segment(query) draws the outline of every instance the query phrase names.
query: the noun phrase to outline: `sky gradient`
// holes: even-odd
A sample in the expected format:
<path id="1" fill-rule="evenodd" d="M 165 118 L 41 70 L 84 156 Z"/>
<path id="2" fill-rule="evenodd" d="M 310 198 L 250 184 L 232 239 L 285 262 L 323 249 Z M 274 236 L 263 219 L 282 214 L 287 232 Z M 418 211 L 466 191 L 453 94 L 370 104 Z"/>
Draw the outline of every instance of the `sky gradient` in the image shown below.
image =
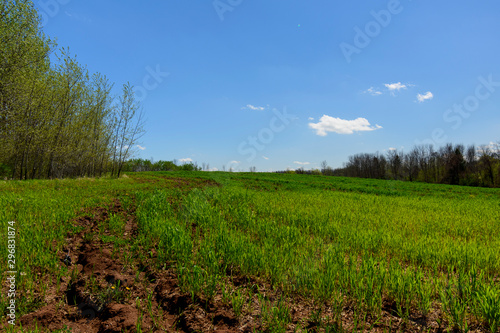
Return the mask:
<path id="1" fill-rule="evenodd" d="M 259 172 L 299 168 L 318 168 L 324 159 L 333 167 L 340 167 L 350 154 L 384 152 L 392 148 L 407 150 L 420 143 L 433 143 L 437 148 L 447 142 L 481 145 L 500 140 L 500 3 L 496 1 L 468 1 L 440 2 L 427 0 L 353 1 L 246 0 L 190 1 L 173 0 L 155 1 L 35 0 L 46 34 L 71 51 L 90 71 L 104 73 L 115 85 L 115 92 L 119 93 L 122 84 L 129 82 L 136 87 L 147 121 L 137 154 L 141 158 L 209 163 L 210 168 L 247 171 L 253 165 Z"/>

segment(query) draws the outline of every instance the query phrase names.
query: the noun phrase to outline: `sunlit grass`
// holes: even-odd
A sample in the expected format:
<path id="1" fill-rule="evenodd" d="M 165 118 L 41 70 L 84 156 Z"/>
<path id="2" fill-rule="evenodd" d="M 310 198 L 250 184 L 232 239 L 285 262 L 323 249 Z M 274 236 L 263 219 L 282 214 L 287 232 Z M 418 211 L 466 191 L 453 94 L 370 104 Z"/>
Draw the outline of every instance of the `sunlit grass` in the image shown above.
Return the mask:
<path id="1" fill-rule="evenodd" d="M 132 242 L 135 249 L 156 249 L 156 266 L 159 270 L 168 263 L 176 268 L 181 288 L 195 299 L 201 295 L 211 300 L 217 292 L 222 292 L 225 300 L 239 317 L 252 302 L 246 291 L 225 289 L 228 272 L 256 277 L 271 284 L 284 298 L 273 301 L 258 293 L 263 327 L 282 332 L 291 320 L 285 299 L 297 293 L 314 300 L 336 304 L 332 327 L 338 327 L 344 303 L 352 304 L 360 321 L 369 314 L 373 324 L 381 316 L 384 301 L 394 303 L 395 313 L 405 321 L 416 311 L 425 316 L 437 310 L 451 326 L 465 331 L 473 321 L 479 321 L 494 331 L 499 326 L 500 290 L 497 279 L 500 268 L 500 190 L 401 182 L 300 175 L 179 172 L 133 174 L 119 180 L 95 179 L 13 182 L 0 182 L 0 221 L 17 221 L 17 270 L 26 274 L 19 276 L 18 288 L 25 297 L 19 304 L 21 313 L 27 313 L 44 302 L 30 292 L 35 289 L 34 280 L 49 281 L 46 276 L 67 274 L 66 267 L 58 262 L 57 252 L 64 243 L 67 233 L 77 231 L 68 221 L 78 215 L 82 208 L 104 206 L 118 196 L 124 205 L 135 206 L 140 232 Z M 115 235 L 123 234 L 124 218 L 112 215 L 109 222 L 110 231 Z M 178 179 L 193 180 L 196 188 L 183 187 Z M 5 268 L 7 253 L 1 246 L 0 265 Z M 220 186 L 201 186 L 201 179 L 207 179 Z M 2 228 L 0 241 L 6 242 L 6 228 Z M 0 307 L 5 314 L 6 299 L 2 297 Z M 119 241 L 109 235 L 107 241 Z"/>

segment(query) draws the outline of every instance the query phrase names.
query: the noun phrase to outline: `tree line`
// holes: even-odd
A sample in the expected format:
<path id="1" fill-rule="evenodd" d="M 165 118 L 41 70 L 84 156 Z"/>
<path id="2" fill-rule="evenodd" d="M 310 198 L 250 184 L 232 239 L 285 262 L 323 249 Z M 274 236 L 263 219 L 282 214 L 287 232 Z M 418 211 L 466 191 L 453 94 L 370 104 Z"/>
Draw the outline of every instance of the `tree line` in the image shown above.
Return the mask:
<path id="1" fill-rule="evenodd" d="M 199 171 L 204 170 L 194 162 L 184 163 L 179 165 L 176 160 L 172 161 L 164 161 L 160 160 L 155 162 L 151 159 L 151 160 L 137 158 L 131 159 L 125 162 L 123 168 L 123 172 L 133 172 L 156 171 Z"/>
<path id="2" fill-rule="evenodd" d="M 101 176 L 105 174 L 119 176 L 137 141 L 144 132 L 141 107 L 135 100 L 133 88 L 129 83 L 123 85 L 120 96 L 116 98 L 112 93 L 113 85 L 103 74 L 97 73 L 92 74 L 71 55 L 68 49 L 58 47 L 55 41 L 45 35 L 40 26 L 41 19 L 31 0 L 1 0 L 0 6 L 0 177 L 16 179 L 52 178 L 84 176 Z"/>
<path id="3" fill-rule="evenodd" d="M 327 166 L 326 162 L 322 163 L 322 173 L 329 175 L 368 178 L 401 180 L 458 185 L 490 187 L 500 187 L 500 142 L 479 146 L 471 145 L 467 147 L 461 144 L 454 145 L 449 143 L 437 149 L 430 145 L 419 145 L 414 147 L 407 153 L 393 149 L 388 151 L 385 155 L 377 153 L 371 154 L 366 153 L 349 156 L 348 160 L 342 168 L 334 169 Z"/>

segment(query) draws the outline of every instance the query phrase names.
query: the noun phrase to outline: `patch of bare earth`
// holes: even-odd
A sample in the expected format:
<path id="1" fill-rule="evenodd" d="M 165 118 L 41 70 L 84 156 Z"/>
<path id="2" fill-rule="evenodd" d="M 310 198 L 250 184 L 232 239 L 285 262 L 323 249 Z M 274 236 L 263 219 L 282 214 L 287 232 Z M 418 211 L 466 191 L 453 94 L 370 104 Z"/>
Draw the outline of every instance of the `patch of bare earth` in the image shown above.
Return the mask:
<path id="1" fill-rule="evenodd" d="M 75 332 L 112 332 L 135 331 L 138 324 L 147 329 L 149 323 L 148 318 L 140 317 L 141 312 L 134 303 L 135 297 L 143 298 L 146 292 L 145 288 L 133 265 L 123 265 L 123 253 L 115 248 L 112 243 L 106 243 L 101 240 L 99 235 L 105 235 L 110 233 L 105 228 L 110 214 L 118 214 L 126 220 L 123 237 L 128 238 L 133 236 L 137 231 L 137 226 L 133 215 L 123 209 L 119 201 L 115 200 L 113 204 L 108 207 L 100 207 L 88 212 L 85 216 L 76 219 L 72 223 L 83 228 L 82 232 L 72 235 L 68 235 L 66 247 L 59 252 L 60 264 L 67 265 L 70 270 L 70 275 L 62 278 L 57 289 L 49 285 L 48 302 L 43 308 L 19 318 L 22 326 L 31 328 L 36 325 L 51 331 L 62 329 L 66 327 Z"/>
<path id="2" fill-rule="evenodd" d="M 70 274 L 61 278 L 56 288 L 56 280 L 48 289 L 45 305 L 39 309 L 20 318 L 20 323 L 24 329 L 32 329 L 36 327 L 49 331 L 61 330 L 67 328 L 74 332 L 184 332 L 242 332 L 238 321 L 228 306 L 206 302 L 182 292 L 179 286 L 176 274 L 172 268 L 157 270 L 151 267 L 148 262 L 142 262 L 123 259 L 133 257 L 132 250 L 127 246 L 118 248 L 111 242 L 103 242 L 100 236 L 111 234 L 106 230 L 107 222 L 111 214 L 122 216 L 126 222 L 123 235 L 125 239 L 136 236 L 137 225 L 133 211 L 126 211 L 117 199 L 108 207 L 95 208 L 72 222 L 83 229 L 80 233 L 68 235 L 66 247 L 59 252 L 60 264 L 69 266 Z"/>

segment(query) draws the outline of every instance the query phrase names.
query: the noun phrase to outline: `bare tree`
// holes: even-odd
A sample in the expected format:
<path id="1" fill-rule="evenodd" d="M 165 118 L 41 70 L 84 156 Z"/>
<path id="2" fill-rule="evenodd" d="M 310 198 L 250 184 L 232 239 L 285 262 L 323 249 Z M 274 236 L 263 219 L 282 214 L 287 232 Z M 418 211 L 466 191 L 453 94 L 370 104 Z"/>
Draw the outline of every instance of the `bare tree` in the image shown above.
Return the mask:
<path id="1" fill-rule="evenodd" d="M 327 175 L 332 176 L 334 174 L 333 169 L 329 166 L 328 165 L 326 160 L 325 160 L 321 162 L 321 172 L 323 175 Z"/>
<path id="2" fill-rule="evenodd" d="M 471 145 L 467 148 L 465 156 L 466 166 L 466 174 L 469 182 L 473 182 L 473 184 L 477 184 L 477 180 L 475 176 L 477 169 L 477 154 L 475 145 Z"/>
<path id="3" fill-rule="evenodd" d="M 405 162 L 405 169 L 409 179 L 409 181 L 413 181 L 417 178 L 419 170 L 418 165 L 418 150 L 414 147 L 410 152 L 409 154 L 405 155 L 404 164 Z"/>
<path id="4" fill-rule="evenodd" d="M 395 150 L 389 150 L 387 154 L 387 158 L 388 160 L 389 166 L 393 179 L 398 180 L 400 177 L 402 165 L 402 158 L 398 152 L 398 151 L 394 149 Z"/>
<path id="5" fill-rule="evenodd" d="M 492 149 L 492 146 L 484 145 L 479 147 L 480 157 L 478 163 L 480 170 L 481 175 L 482 173 L 482 185 L 492 185 L 495 183 L 494 168 L 495 161 L 494 158 L 495 153 Z"/>
<path id="6" fill-rule="evenodd" d="M 328 167 L 327 161 L 325 160 L 321 162 L 321 172 L 324 174 Z"/>
<path id="7" fill-rule="evenodd" d="M 115 142 L 116 142 L 114 158 L 115 165 L 113 174 L 119 177 L 124 163 L 131 155 L 133 148 L 144 133 L 144 128 L 143 114 L 139 107 L 139 106 L 135 99 L 133 88 L 129 83 L 123 85 L 123 90 L 116 116 L 116 131 Z"/>

